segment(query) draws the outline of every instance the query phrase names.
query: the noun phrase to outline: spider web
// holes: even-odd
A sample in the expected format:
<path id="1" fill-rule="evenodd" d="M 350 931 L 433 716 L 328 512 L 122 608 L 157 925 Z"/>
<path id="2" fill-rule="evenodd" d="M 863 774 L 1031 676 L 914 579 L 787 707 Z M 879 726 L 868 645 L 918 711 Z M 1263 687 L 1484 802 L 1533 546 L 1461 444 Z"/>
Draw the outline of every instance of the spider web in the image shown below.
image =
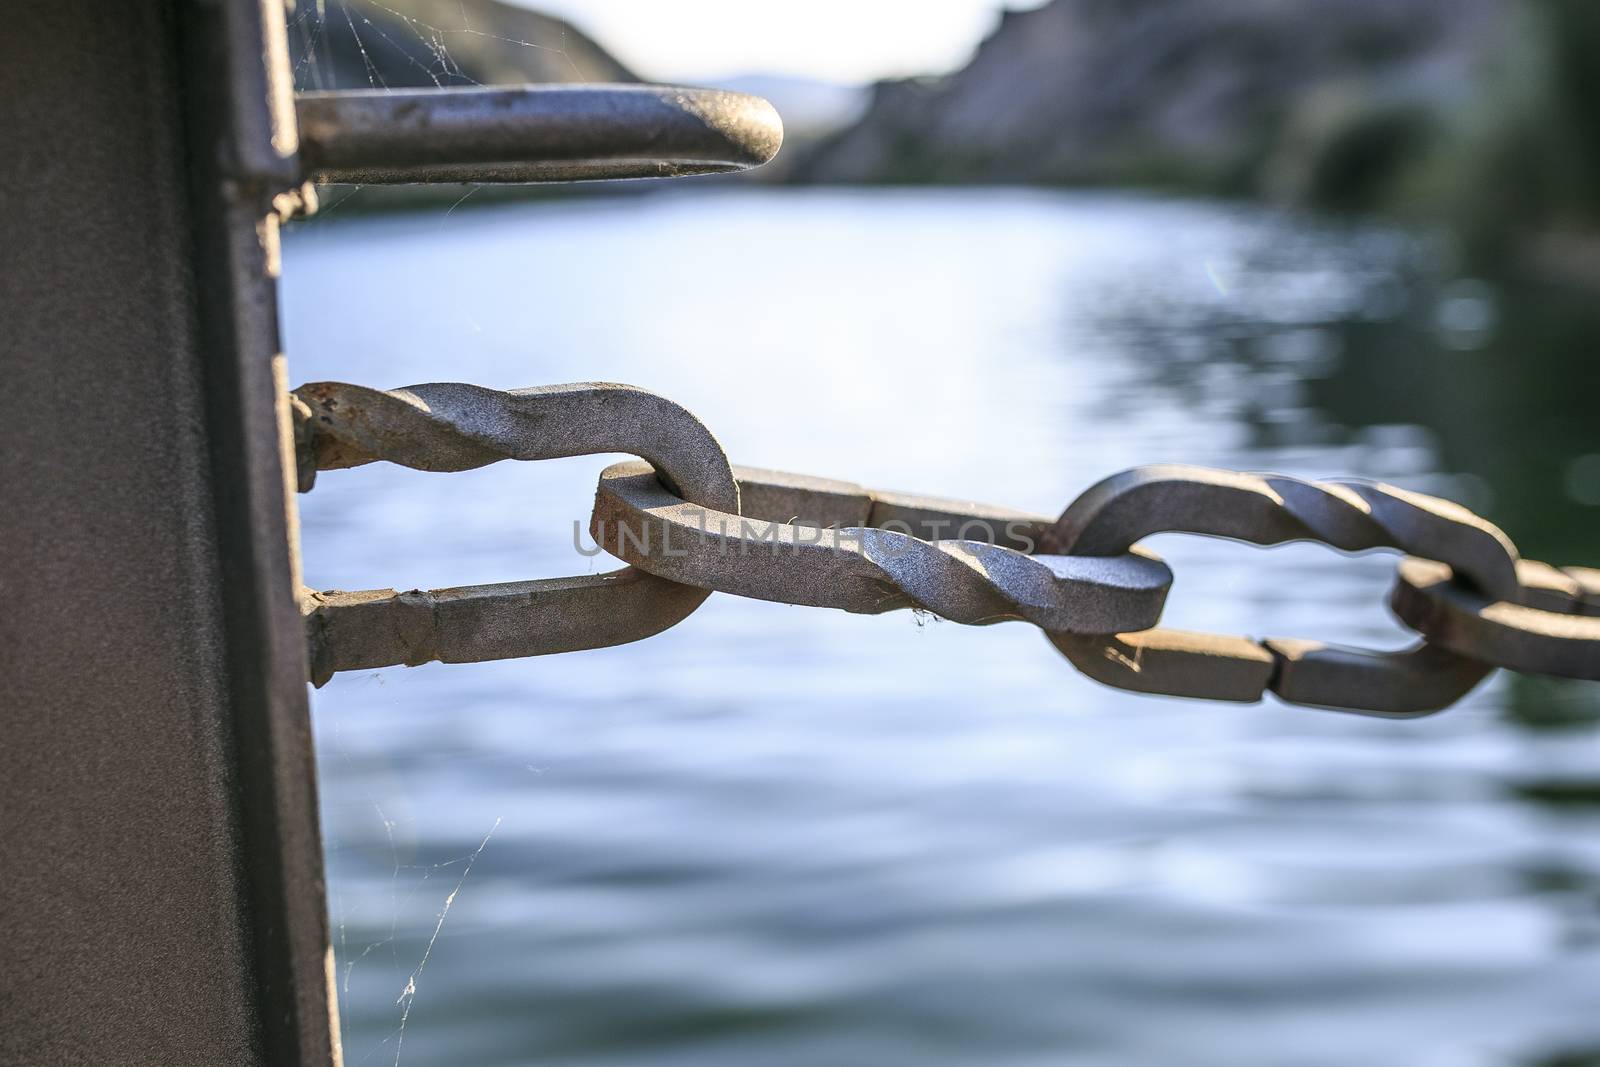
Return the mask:
<path id="1" fill-rule="evenodd" d="M 631 78 L 630 74 L 560 20 L 484 0 L 319 0 L 299 3 L 287 22 L 296 90 L 447 88 L 502 82 L 588 82 L 596 79 Z M 324 202 L 319 213 L 325 216 L 362 190 L 358 184 L 331 202 Z M 508 25 L 526 27 L 528 35 L 499 32 Z M 477 191 L 469 188 L 450 210 Z"/>
<path id="2" fill-rule="evenodd" d="M 301 0 L 288 19 L 293 78 L 297 90 L 446 88 L 487 84 L 481 70 L 495 71 L 501 81 L 591 81 L 591 77 L 570 50 L 566 23 L 526 11 L 474 0 Z M 352 976 L 382 958 L 401 987 L 394 999 L 394 1025 L 380 1041 L 352 1058 L 355 1063 L 385 1061 L 390 1047 L 396 1067 L 401 1063 L 406 1033 L 424 973 L 470 873 L 502 821 L 498 816 L 472 852 L 437 862 L 412 862 L 396 839 L 399 822 L 370 794 L 371 815 L 381 825 L 389 877 L 387 921 L 366 922 L 358 904 L 347 908 L 344 878 L 330 870 L 329 885 L 334 925 L 336 978 L 341 1001 L 349 1007 Z M 436 889 L 443 894 L 419 957 L 403 960 L 404 946 L 422 939 L 424 931 L 401 921 L 402 914 L 412 914 Z M 585 40 L 581 42 L 584 62 L 600 77 L 630 76 Z M 528 26 L 552 40 L 535 40 L 495 30 L 507 24 Z M 334 733 L 332 751 L 346 756 L 337 715 L 322 718 Z M 335 868 L 343 850 L 336 834 L 329 833 L 329 867 Z M 320 210 L 324 216 L 362 190 L 358 185 Z M 370 931 L 363 940 L 351 940 L 352 926 Z M 385 865 L 381 853 L 359 861 Z M 358 996 L 370 1008 L 370 995 Z M 474 191 L 470 188 L 451 210 Z"/>
<path id="3" fill-rule="evenodd" d="M 474 22 L 474 10 L 482 4 L 436 2 L 423 5 L 427 18 L 376 0 L 318 0 L 313 4 L 301 4 L 289 19 L 295 85 L 300 90 L 352 88 L 352 57 L 359 62 L 358 74 L 366 88 L 387 90 L 400 87 L 470 85 L 484 85 L 452 51 L 452 44 L 464 40 L 480 45 L 485 42 L 542 53 L 543 61 L 530 64 L 535 75 L 525 80 L 591 81 L 569 49 L 566 30 L 554 22 L 558 43 L 554 44 L 498 33 Z M 552 71 L 549 59 L 554 59 L 561 69 Z"/>
<path id="4" fill-rule="evenodd" d="M 389 871 L 387 933 L 363 943 L 350 941 L 350 924 L 359 921 L 359 906 L 347 908 L 343 893 L 345 877 L 337 872 L 340 847 L 338 834 L 329 832 L 329 886 L 334 934 L 335 975 L 341 1006 L 347 1006 L 351 993 L 351 978 L 358 968 L 375 955 L 386 959 L 400 988 L 394 1000 L 395 1023 L 379 1041 L 349 1063 L 364 1064 L 388 1057 L 379 1055 L 392 1046 L 394 1067 L 400 1067 L 407 1027 L 418 995 L 421 979 L 443 933 L 448 916 L 460 896 L 472 870 L 504 819 L 497 815 L 472 852 L 435 862 L 419 862 L 404 856 L 396 832 L 400 820 L 391 816 L 377 799 L 368 794 L 372 814 L 383 829 Z M 450 885 L 437 909 L 424 946 L 408 972 L 401 958 L 401 943 L 421 939 L 420 932 L 403 930 L 400 915 L 414 912 L 414 904 L 432 894 L 442 878 Z M 330 750 L 346 762 L 350 758 L 341 736 L 339 716 L 322 715 L 322 724 L 332 730 Z M 367 681 L 383 685 L 382 672 L 374 672 Z"/>

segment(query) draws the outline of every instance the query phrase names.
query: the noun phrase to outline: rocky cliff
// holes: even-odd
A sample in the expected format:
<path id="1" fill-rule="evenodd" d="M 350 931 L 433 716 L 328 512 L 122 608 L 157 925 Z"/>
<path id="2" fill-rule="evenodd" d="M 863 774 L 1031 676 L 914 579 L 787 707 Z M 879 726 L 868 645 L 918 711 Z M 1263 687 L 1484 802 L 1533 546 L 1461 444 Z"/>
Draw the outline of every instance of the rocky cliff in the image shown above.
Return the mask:
<path id="1" fill-rule="evenodd" d="M 1373 181 L 1390 159 L 1408 154 L 1471 91 L 1505 5 L 1493 0 L 1054 0 L 1037 10 L 1006 13 L 966 67 L 945 77 L 880 83 L 862 121 L 820 146 L 800 168 L 801 178 L 817 181 L 949 181 L 1166 184 L 1209 191 L 1298 195 L 1350 180 Z M 1359 198 L 1361 190 L 1329 189 L 1323 192 Z"/>

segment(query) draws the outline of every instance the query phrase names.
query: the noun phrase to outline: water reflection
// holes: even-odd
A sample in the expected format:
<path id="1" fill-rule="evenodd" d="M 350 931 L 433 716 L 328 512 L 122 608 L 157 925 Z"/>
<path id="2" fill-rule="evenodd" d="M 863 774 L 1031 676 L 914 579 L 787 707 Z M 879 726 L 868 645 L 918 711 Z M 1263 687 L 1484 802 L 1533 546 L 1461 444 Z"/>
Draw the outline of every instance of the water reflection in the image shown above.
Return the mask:
<path id="1" fill-rule="evenodd" d="M 1451 277 L 1447 244 L 1435 239 L 1306 223 L 1291 237 L 1269 231 L 1239 250 L 1238 259 L 1210 272 L 1216 299 L 1194 287 L 1162 302 L 1123 300 L 1104 323 L 1127 338 L 1129 354 L 1154 365 L 1146 387 L 1168 390 L 1200 409 L 1224 412 L 1248 429 L 1247 448 L 1262 452 L 1335 447 L 1347 470 L 1366 469 L 1466 504 L 1512 531 L 1524 554 L 1562 564 L 1600 558 L 1600 500 L 1590 468 L 1600 468 L 1600 418 L 1592 408 L 1600 393 L 1600 364 L 1590 353 L 1600 333 L 1600 308 L 1590 292 L 1513 276 L 1494 280 Z M 1592 686 L 1549 679 L 1511 678 L 1507 711 L 1531 728 L 1578 726 L 1600 717 L 1600 699 Z"/>
<path id="2" fill-rule="evenodd" d="M 347 1061 L 498 1064 L 1116 1064 L 1577 1063 L 1600 1039 L 1593 1001 L 1600 860 L 1595 686 L 1500 677 L 1446 716 L 1403 724 L 1287 709 L 1160 701 L 1095 688 L 1022 625 L 969 629 L 896 615 L 866 618 L 714 596 L 690 621 L 647 643 L 559 658 L 341 676 L 315 699 Z M 1334 227 L 1211 205 L 1008 191 L 904 194 L 769 191 L 526 206 L 440 217 L 313 224 L 287 246 L 287 327 L 296 376 L 393 385 L 445 377 L 505 386 L 594 378 L 631 381 L 669 393 L 704 417 L 737 461 L 1052 511 L 1102 475 L 1136 462 L 1171 461 L 1386 478 L 1483 506 L 1532 555 L 1559 561 L 1600 560 L 1600 511 L 1569 493 L 1571 463 L 1600 449 L 1591 352 L 1600 328 L 1593 300 L 1501 282 L 1462 284 L 1438 242 L 1375 228 Z M 432 476 L 378 467 L 326 474 L 304 505 L 308 581 L 323 586 L 433 585 L 579 571 L 569 527 L 590 498 L 601 459 Z M 1380 609 L 1391 561 L 1297 546 L 1270 551 L 1168 536 L 1154 541 L 1179 576 L 1169 615 L 1176 626 L 1399 646 L 1405 637 Z M 400 1045 L 401 991 L 427 955 Z M 464 882 L 465 861 L 499 822 Z"/>

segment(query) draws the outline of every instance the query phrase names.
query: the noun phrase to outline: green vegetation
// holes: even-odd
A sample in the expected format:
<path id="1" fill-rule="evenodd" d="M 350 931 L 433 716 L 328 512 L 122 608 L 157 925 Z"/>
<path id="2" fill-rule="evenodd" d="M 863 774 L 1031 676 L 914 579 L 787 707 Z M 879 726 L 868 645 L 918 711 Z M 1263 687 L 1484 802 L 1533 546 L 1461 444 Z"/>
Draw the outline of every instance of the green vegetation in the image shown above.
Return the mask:
<path id="1" fill-rule="evenodd" d="M 1470 96 L 1448 111 L 1373 108 L 1355 111 L 1321 143 L 1309 165 L 1305 201 L 1315 207 L 1441 218 L 1457 226 L 1470 257 L 1487 262 L 1528 248 L 1528 243 L 1556 233 L 1583 240 L 1600 222 L 1600 5 L 1590 0 L 1522 0 L 1508 20 L 1509 30 L 1488 57 Z"/>

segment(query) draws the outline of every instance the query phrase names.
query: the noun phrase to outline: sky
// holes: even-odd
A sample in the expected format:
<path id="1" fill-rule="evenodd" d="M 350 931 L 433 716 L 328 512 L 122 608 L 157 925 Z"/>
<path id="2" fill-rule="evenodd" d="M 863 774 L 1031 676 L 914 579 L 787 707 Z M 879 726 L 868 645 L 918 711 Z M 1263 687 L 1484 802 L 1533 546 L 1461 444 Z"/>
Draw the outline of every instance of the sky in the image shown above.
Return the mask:
<path id="1" fill-rule="evenodd" d="M 694 82 L 719 76 L 759 73 L 799 75 L 832 81 L 864 83 L 878 78 L 943 72 L 961 66 L 998 19 L 1002 7 L 1039 7 L 1040 0 L 835 0 L 517 0 L 525 5 L 570 20 L 643 76 L 654 80 Z"/>

